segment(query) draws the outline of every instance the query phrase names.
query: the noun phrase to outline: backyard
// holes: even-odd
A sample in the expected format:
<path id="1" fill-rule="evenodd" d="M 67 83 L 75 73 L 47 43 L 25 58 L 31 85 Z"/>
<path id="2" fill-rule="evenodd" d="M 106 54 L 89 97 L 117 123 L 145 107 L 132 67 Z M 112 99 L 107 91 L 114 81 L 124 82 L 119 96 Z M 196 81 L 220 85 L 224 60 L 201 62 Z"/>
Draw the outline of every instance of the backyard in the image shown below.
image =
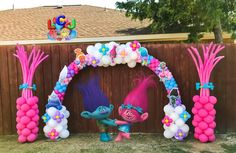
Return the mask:
<path id="1" fill-rule="evenodd" d="M 166 139 L 160 134 L 133 134 L 131 140 L 117 143 L 113 141 L 106 143 L 100 142 L 98 139 L 98 134 L 78 134 L 70 136 L 68 139 L 58 140 L 58 142 L 46 141 L 46 137 L 40 136 L 38 140 L 33 143 L 29 143 L 21 144 L 16 141 L 18 136 L 14 135 L 6 135 L 0 137 L 0 152 L 3 153 L 9 152 L 14 153 L 42 153 L 46 152 L 55 153 L 100 153 L 107 152 L 112 153 L 114 152 L 129 153 L 133 152 L 138 153 L 144 152 L 149 153 L 184 153 L 192 152 L 197 153 L 236 153 L 236 133 L 231 133 L 229 134 L 225 134 L 217 135 L 217 140 L 213 143 L 207 143 L 203 144 L 196 140 L 191 136 L 189 137 L 183 142 L 172 139 Z M 114 138 L 117 135 L 113 135 Z"/>

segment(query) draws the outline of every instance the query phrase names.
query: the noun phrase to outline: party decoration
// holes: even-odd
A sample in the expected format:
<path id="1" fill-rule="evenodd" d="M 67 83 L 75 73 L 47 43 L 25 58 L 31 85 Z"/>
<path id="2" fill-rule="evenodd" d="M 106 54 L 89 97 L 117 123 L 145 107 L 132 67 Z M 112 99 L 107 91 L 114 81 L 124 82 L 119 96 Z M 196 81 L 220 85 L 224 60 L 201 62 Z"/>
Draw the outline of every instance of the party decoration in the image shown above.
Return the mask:
<path id="1" fill-rule="evenodd" d="M 100 88 L 99 82 L 99 78 L 97 76 L 92 78 L 86 83 L 80 83 L 79 86 L 79 90 L 81 94 L 82 94 L 84 107 L 85 111 L 81 112 L 81 116 L 88 119 L 95 119 L 100 132 L 100 141 L 105 142 L 111 141 L 112 139 L 109 133 L 108 132 L 108 127 L 111 126 L 117 126 L 117 124 L 121 124 L 122 121 L 111 119 L 109 117 L 114 107 L 109 101 Z M 124 125 L 127 122 L 123 122 Z"/>
<path id="2" fill-rule="evenodd" d="M 218 56 L 217 58 L 217 54 L 224 49 L 224 46 L 211 43 L 208 45 L 202 45 L 203 56 L 203 60 L 197 48 L 193 47 L 188 48 L 188 52 L 189 52 L 195 64 L 199 76 L 200 82 L 196 83 L 196 89 L 199 90 L 200 88 L 200 95 L 195 95 L 193 98 L 194 106 L 192 109 L 192 113 L 194 114 L 194 118 L 192 122 L 192 123 L 195 128 L 194 133 L 194 137 L 204 143 L 205 142 L 211 142 L 215 140 L 215 137 L 214 130 L 216 126 L 215 119 L 216 110 L 214 108 L 215 103 L 216 105 L 217 99 L 217 98 L 213 96 L 210 96 L 210 90 L 214 90 L 214 86 L 212 82 L 209 82 L 210 80 L 211 73 L 214 68 L 219 61 L 225 57 L 223 56 Z"/>
<path id="3" fill-rule="evenodd" d="M 141 122 L 145 121 L 148 117 L 148 113 L 147 110 L 148 106 L 148 102 L 147 89 L 154 86 L 155 88 L 155 82 L 153 79 L 153 75 L 150 76 L 144 79 L 140 79 L 135 88 L 131 91 L 129 93 L 126 97 L 124 101 L 124 104 L 121 105 L 118 110 L 119 114 L 126 122 L 127 123 L 119 125 L 118 129 L 119 131 L 118 135 L 115 140 L 116 141 L 120 141 L 123 139 L 130 139 L 130 137 L 131 127 L 133 123 Z M 130 45 L 133 47 L 134 47 L 134 45 Z M 135 44 L 136 46 L 136 43 L 132 43 Z"/>
<path id="4" fill-rule="evenodd" d="M 22 95 L 16 100 L 17 114 L 16 120 L 17 122 L 16 128 L 17 128 L 18 137 L 18 141 L 22 143 L 27 142 L 31 142 L 35 141 L 38 135 L 39 114 L 38 103 L 38 97 L 34 96 L 33 95 L 33 89 L 35 92 L 36 88 L 36 85 L 32 83 L 33 77 L 37 67 L 43 61 L 48 57 L 48 55 L 44 55 L 44 53 L 39 50 L 36 51 L 36 50 L 35 46 L 28 57 L 27 53 L 23 46 L 17 45 L 16 55 L 15 53 L 14 56 L 18 58 L 21 65 L 23 77 L 23 83 L 24 84 L 20 85 L 19 89 L 22 90 Z M 45 115 L 45 120 L 47 120 L 47 118 Z"/>
<path id="5" fill-rule="evenodd" d="M 53 20 L 52 22 L 49 18 L 48 23 L 48 29 L 49 31 L 47 35 L 48 39 L 53 40 L 70 40 L 77 37 L 77 31 L 75 29 L 76 25 L 76 21 L 77 20 L 73 19 L 71 21 L 63 15 L 59 15 L 61 16 L 55 17 L 54 16 Z"/>
<path id="6" fill-rule="evenodd" d="M 169 117 L 172 121 L 169 126 L 166 126 L 164 121 L 164 135 L 166 138 L 170 138 L 174 137 L 179 140 L 182 140 L 182 137 L 184 138 L 188 135 L 189 127 L 185 124 L 191 115 L 186 113 L 182 114 L 186 109 L 182 102 L 177 83 L 176 82 L 172 74 L 167 67 L 165 62 L 161 62 L 154 57 L 148 54 L 148 50 L 144 47 L 137 41 L 129 42 L 125 44 L 119 44 L 114 42 L 110 42 L 105 44 L 97 43 L 94 45 L 89 45 L 86 50 L 86 55 L 82 50 L 78 48 L 74 50 L 76 57 L 74 61 L 67 66 L 64 67 L 60 74 L 59 78 L 53 91 L 49 97 L 48 102 L 46 106 L 46 112 L 50 119 L 47 119 L 47 114 L 43 119 L 46 123 L 44 130 L 45 135 L 49 138 L 48 132 L 49 132 L 54 128 L 59 134 L 58 138 L 65 138 L 69 136 L 69 132 L 67 129 L 67 118 L 69 117 L 69 113 L 66 109 L 66 107 L 62 105 L 67 87 L 70 82 L 74 76 L 78 74 L 80 70 L 81 70 L 87 66 L 100 67 L 114 66 L 117 64 L 127 64 L 129 68 L 134 68 L 137 63 L 147 67 L 155 73 L 160 79 L 164 84 L 168 94 L 169 103 L 164 107 L 165 115 Z M 131 105 L 126 105 L 122 106 L 126 109 L 129 108 L 135 109 L 139 113 L 145 113 L 142 107 L 133 104 Z M 58 111 L 65 116 L 60 123 L 53 119 L 54 115 Z M 177 137 L 176 136 L 181 129 L 184 133 L 181 138 Z M 58 130 L 62 126 L 63 129 L 60 133 Z M 118 122 L 115 124 L 119 126 Z M 59 125 L 61 125 L 57 128 L 55 128 Z"/>

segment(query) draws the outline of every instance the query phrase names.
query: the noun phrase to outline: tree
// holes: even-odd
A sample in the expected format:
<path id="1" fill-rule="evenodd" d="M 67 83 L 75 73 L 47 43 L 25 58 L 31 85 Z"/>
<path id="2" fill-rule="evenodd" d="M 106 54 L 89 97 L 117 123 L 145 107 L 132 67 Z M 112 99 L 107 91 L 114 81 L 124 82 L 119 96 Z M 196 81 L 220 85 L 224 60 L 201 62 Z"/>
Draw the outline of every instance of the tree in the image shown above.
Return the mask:
<path id="1" fill-rule="evenodd" d="M 124 2 L 116 2 L 117 9 L 121 9 L 126 11 L 126 16 L 130 16 L 134 19 L 144 20 L 148 18 L 151 22 L 150 27 L 153 33 L 165 33 L 186 32 L 190 32 L 188 42 L 196 42 L 203 36 L 202 32 L 213 32 L 215 37 L 215 42 L 219 43 L 223 42 L 222 34 L 222 30 L 233 33 L 232 36 L 236 36 L 235 32 L 236 30 L 236 0 L 131 0 Z"/>

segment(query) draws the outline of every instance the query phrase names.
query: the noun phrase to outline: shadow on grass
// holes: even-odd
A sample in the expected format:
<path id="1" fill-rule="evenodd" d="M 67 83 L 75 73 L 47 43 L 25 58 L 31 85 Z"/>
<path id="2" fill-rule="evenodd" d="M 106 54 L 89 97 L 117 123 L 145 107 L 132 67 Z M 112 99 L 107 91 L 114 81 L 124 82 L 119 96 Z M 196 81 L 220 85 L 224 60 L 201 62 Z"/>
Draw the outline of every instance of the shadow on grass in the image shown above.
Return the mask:
<path id="1" fill-rule="evenodd" d="M 220 146 L 224 149 L 225 153 L 236 153 L 236 145 L 231 145 L 223 144 Z"/>

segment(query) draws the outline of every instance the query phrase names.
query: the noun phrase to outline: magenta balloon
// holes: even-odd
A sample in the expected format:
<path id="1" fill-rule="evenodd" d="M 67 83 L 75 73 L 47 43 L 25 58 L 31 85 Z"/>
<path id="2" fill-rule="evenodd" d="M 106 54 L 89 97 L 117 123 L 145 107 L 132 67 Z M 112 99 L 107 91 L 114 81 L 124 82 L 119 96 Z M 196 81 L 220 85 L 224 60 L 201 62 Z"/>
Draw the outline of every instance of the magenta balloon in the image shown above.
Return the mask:
<path id="1" fill-rule="evenodd" d="M 200 97 L 198 96 L 200 95 L 195 95 L 193 98 L 194 103 L 195 102 L 199 102 Z"/>
<path id="2" fill-rule="evenodd" d="M 206 122 L 202 121 L 198 124 L 198 127 L 203 130 L 207 129 L 208 128 L 208 124 Z"/>
<path id="3" fill-rule="evenodd" d="M 20 97 L 18 98 L 17 98 L 16 102 L 18 105 L 22 105 L 26 103 L 26 102 L 25 98 L 21 97 Z"/>
<path id="4" fill-rule="evenodd" d="M 198 133 L 194 133 L 194 137 L 195 139 L 199 139 L 199 134 Z"/>
<path id="5" fill-rule="evenodd" d="M 37 134 L 39 130 L 38 126 L 37 128 L 36 126 L 32 131 L 32 133 Z"/>
<path id="6" fill-rule="evenodd" d="M 216 104 L 217 100 L 217 98 L 213 96 L 210 96 L 209 98 L 209 102 L 213 104 Z"/>
<path id="7" fill-rule="evenodd" d="M 39 119 L 39 116 L 37 115 L 35 115 L 32 119 L 32 121 L 36 121 L 36 123 Z"/>
<path id="8" fill-rule="evenodd" d="M 36 134 L 31 133 L 27 138 L 27 139 L 29 142 L 33 142 L 36 138 L 37 137 Z"/>
<path id="9" fill-rule="evenodd" d="M 205 117 L 209 114 L 208 113 L 205 109 L 201 109 L 198 111 L 198 115 L 201 117 Z"/>
<path id="10" fill-rule="evenodd" d="M 200 134 L 202 135 L 199 135 L 199 140 L 204 143 L 208 141 L 208 137 L 204 134 Z"/>
<path id="11" fill-rule="evenodd" d="M 31 122 L 27 124 L 27 128 L 31 130 L 32 129 L 33 129 L 37 126 L 35 122 L 31 121 Z"/>
<path id="12" fill-rule="evenodd" d="M 16 117 L 16 122 L 20 122 L 21 118 L 20 117 Z"/>
<path id="13" fill-rule="evenodd" d="M 194 108 L 199 109 L 203 108 L 202 107 L 202 104 L 199 102 L 195 102 L 194 107 Z"/>
<path id="14" fill-rule="evenodd" d="M 20 117 L 24 116 L 25 114 L 25 112 L 21 110 L 18 110 L 17 112 L 17 116 Z"/>
<path id="15" fill-rule="evenodd" d="M 20 121 L 21 123 L 25 125 L 29 123 L 30 122 L 30 118 L 26 116 L 25 116 L 21 118 Z"/>
<path id="16" fill-rule="evenodd" d="M 192 109 L 192 113 L 195 114 L 199 113 L 198 112 L 198 111 L 194 106 Z"/>
<path id="17" fill-rule="evenodd" d="M 27 116 L 32 117 L 36 115 L 36 114 L 35 110 L 31 109 L 29 110 L 28 110 L 26 114 Z"/>
<path id="18" fill-rule="evenodd" d="M 22 131 L 22 135 L 26 136 L 27 137 L 31 132 L 32 131 L 27 128 L 24 128 Z"/>
<path id="19" fill-rule="evenodd" d="M 215 138 L 216 139 L 214 134 L 208 137 L 209 141 L 213 142 L 214 140 L 215 142 Z"/>
<path id="20" fill-rule="evenodd" d="M 200 97 L 200 101 L 199 99 L 200 103 L 204 104 L 208 102 L 208 97 L 207 96 L 204 96 Z"/>
<path id="21" fill-rule="evenodd" d="M 21 110 L 25 111 L 25 112 L 29 110 L 30 108 L 31 107 L 27 104 L 23 104 L 21 107 Z"/>
<path id="22" fill-rule="evenodd" d="M 216 126 L 216 124 L 213 120 L 213 122 L 209 124 L 209 127 L 214 129 Z"/>
<path id="23" fill-rule="evenodd" d="M 214 105 L 210 103 L 208 103 L 204 105 L 204 107 L 207 111 L 211 111 L 214 107 Z"/>
<path id="24" fill-rule="evenodd" d="M 204 131 L 205 135 L 209 136 L 208 137 L 213 135 L 214 134 L 214 130 L 212 128 L 208 128 Z"/>
<path id="25" fill-rule="evenodd" d="M 32 97 L 33 98 L 29 98 L 27 101 L 27 104 L 32 106 L 33 105 L 37 103 L 37 101 Z"/>
<path id="26" fill-rule="evenodd" d="M 196 127 L 197 125 L 198 127 L 198 122 L 194 120 L 192 121 L 192 125 Z"/>
<path id="27" fill-rule="evenodd" d="M 25 142 L 26 142 L 27 138 L 25 136 L 21 135 L 18 137 L 18 141 L 22 143 Z"/>
<path id="28" fill-rule="evenodd" d="M 17 123 L 16 128 L 19 130 L 21 130 L 25 128 L 25 125 L 21 123 Z"/>
<path id="29" fill-rule="evenodd" d="M 197 122 L 199 122 L 203 120 L 197 113 L 195 116 L 194 114 L 194 120 Z"/>
<path id="30" fill-rule="evenodd" d="M 214 117 L 213 117 L 209 115 L 210 116 L 205 117 L 204 120 L 205 122 L 209 124 L 213 122 L 214 121 Z"/>
<path id="31" fill-rule="evenodd" d="M 204 133 L 203 132 L 199 127 L 197 127 L 194 129 L 195 133 L 200 134 Z"/>
<path id="32" fill-rule="evenodd" d="M 32 107 L 32 109 L 36 109 L 34 110 L 38 109 L 38 105 L 36 104 L 35 103 Z"/>
<path id="33" fill-rule="evenodd" d="M 214 116 L 215 116 L 216 112 L 215 108 L 214 110 L 213 108 L 209 113 L 209 115 Z"/>

